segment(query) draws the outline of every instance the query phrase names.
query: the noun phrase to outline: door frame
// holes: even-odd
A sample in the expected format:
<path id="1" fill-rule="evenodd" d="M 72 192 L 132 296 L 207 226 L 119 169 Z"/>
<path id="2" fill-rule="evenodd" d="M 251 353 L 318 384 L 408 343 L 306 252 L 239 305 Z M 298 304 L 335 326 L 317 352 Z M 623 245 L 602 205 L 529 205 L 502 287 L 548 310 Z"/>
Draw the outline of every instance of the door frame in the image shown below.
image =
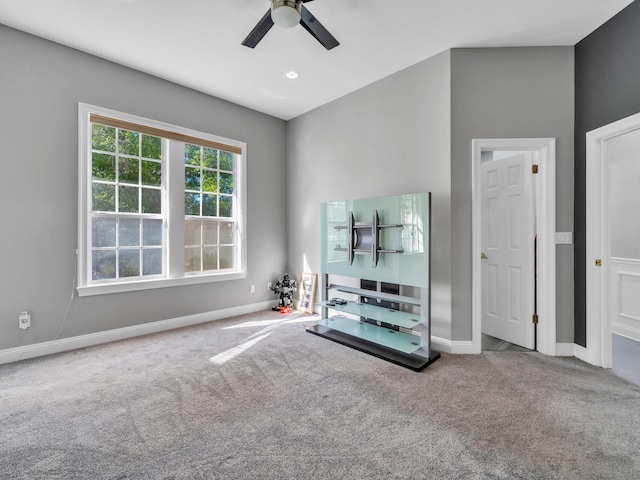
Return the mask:
<path id="1" fill-rule="evenodd" d="M 604 321 L 607 304 L 605 297 L 605 279 L 609 279 L 610 267 L 606 261 L 601 268 L 595 265 L 595 259 L 604 259 L 604 248 L 610 244 L 610 231 L 605 230 L 605 200 L 609 192 L 605 174 L 603 145 L 606 140 L 640 128 L 640 113 L 638 113 L 586 133 L 586 297 L 586 332 L 587 344 L 586 349 L 576 349 L 576 356 L 589 363 L 606 368 L 612 368 L 612 360 L 611 321 Z"/>
<path id="2" fill-rule="evenodd" d="M 531 151 L 533 155 L 533 163 L 539 166 L 537 180 L 534 184 L 536 208 L 537 250 L 537 311 L 540 321 L 537 327 L 537 351 L 547 355 L 556 355 L 556 258 L 555 235 L 556 199 L 556 138 L 500 138 L 496 139 L 473 139 L 472 144 L 472 352 L 481 354 L 481 303 L 482 291 L 481 268 L 481 186 L 480 165 L 482 152 L 491 151 Z"/>

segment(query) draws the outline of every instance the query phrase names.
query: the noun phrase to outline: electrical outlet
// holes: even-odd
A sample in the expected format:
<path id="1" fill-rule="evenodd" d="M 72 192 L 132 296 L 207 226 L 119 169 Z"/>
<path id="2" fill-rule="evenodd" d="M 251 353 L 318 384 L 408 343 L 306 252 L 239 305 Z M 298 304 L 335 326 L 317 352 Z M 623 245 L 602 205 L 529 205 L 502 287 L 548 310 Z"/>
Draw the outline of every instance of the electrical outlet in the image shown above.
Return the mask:
<path id="1" fill-rule="evenodd" d="M 274 289 L 272 287 L 272 282 L 268 282 L 267 284 L 267 288 L 270 290 Z"/>
<path id="2" fill-rule="evenodd" d="M 250 293 L 255 293 L 255 285 L 251 285 L 250 288 Z"/>
<path id="3" fill-rule="evenodd" d="M 30 314 L 26 311 L 22 312 L 19 317 L 19 328 L 24 329 L 26 329 L 30 327 Z"/>

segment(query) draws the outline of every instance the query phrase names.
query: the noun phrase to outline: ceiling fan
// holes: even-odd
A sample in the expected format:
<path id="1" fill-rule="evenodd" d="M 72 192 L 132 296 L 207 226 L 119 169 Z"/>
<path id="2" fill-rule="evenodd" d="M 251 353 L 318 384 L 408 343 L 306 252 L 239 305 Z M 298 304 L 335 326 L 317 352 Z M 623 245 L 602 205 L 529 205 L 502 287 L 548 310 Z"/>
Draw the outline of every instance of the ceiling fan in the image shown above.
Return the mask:
<path id="1" fill-rule="evenodd" d="M 258 44 L 275 23 L 276 25 L 287 28 L 293 27 L 299 23 L 329 51 L 340 44 L 313 15 L 309 11 L 303 4 L 313 0 L 271 0 L 271 7 L 241 44 L 253 49 Z"/>

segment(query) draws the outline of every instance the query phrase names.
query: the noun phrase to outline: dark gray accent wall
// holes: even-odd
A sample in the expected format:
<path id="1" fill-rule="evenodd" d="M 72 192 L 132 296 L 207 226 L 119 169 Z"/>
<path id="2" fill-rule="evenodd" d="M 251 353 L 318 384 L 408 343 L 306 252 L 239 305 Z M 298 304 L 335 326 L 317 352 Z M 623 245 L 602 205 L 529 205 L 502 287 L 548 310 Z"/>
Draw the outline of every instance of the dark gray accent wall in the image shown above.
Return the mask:
<path id="1" fill-rule="evenodd" d="M 594 129 L 640 112 L 640 2 L 635 1 L 610 20 L 580 42 L 575 46 L 575 242 L 575 343 L 586 348 L 586 194 L 586 133 Z"/>
<path id="2" fill-rule="evenodd" d="M 471 280 L 472 140 L 480 138 L 529 138 L 556 137 L 556 231 L 571 231 L 573 224 L 573 119 L 574 52 L 572 47 L 515 48 L 453 49 L 451 57 L 451 108 L 452 130 L 451 182 L 452 200 L 452 290 L 455 294 L 453 305 L 453 340 L 471 339 Z M 573 250 L 570 245 L 558 245 L 556 249 L 556 335 L 558 343 L 571 343 L 573 339 Z"/>
<path id="3" fill-rule="evenodd" d="M 0 184 L 0 349 L 21 346 L 200 313 L 263 302 L 275 298 L 266 288 L 267 282 L 280 276 L 286 267 L 286 189 L 282 186 L 285 169 L 286 125 L 283 121 L 4 26 L 0 24 L 0 137 L 2 146 Z M 88 103 L 246 142 L 248 147 L 247 174 L 247 195 L 248 277 L 242 280 L 79 298 L 74 290 L 78 189 L 78 102 Z M 25 309 L 32 314 L 32 327 L 24 331 L 18 329 L 18 315 Z M 257 293 L 250 294 L 250 284 L 256 284 Z"/>

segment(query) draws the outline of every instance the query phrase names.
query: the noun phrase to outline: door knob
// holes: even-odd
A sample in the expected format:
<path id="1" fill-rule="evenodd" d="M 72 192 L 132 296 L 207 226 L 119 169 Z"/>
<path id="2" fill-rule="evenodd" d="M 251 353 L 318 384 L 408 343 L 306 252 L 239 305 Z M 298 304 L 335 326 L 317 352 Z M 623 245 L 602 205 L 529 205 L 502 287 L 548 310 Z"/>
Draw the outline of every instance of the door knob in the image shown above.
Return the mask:
<path id="1" fill-rule="evenodd" d="M 481 260 L 485 260 L 488 259 L 487 255 L 485 253 L 481 253 Z"/>

